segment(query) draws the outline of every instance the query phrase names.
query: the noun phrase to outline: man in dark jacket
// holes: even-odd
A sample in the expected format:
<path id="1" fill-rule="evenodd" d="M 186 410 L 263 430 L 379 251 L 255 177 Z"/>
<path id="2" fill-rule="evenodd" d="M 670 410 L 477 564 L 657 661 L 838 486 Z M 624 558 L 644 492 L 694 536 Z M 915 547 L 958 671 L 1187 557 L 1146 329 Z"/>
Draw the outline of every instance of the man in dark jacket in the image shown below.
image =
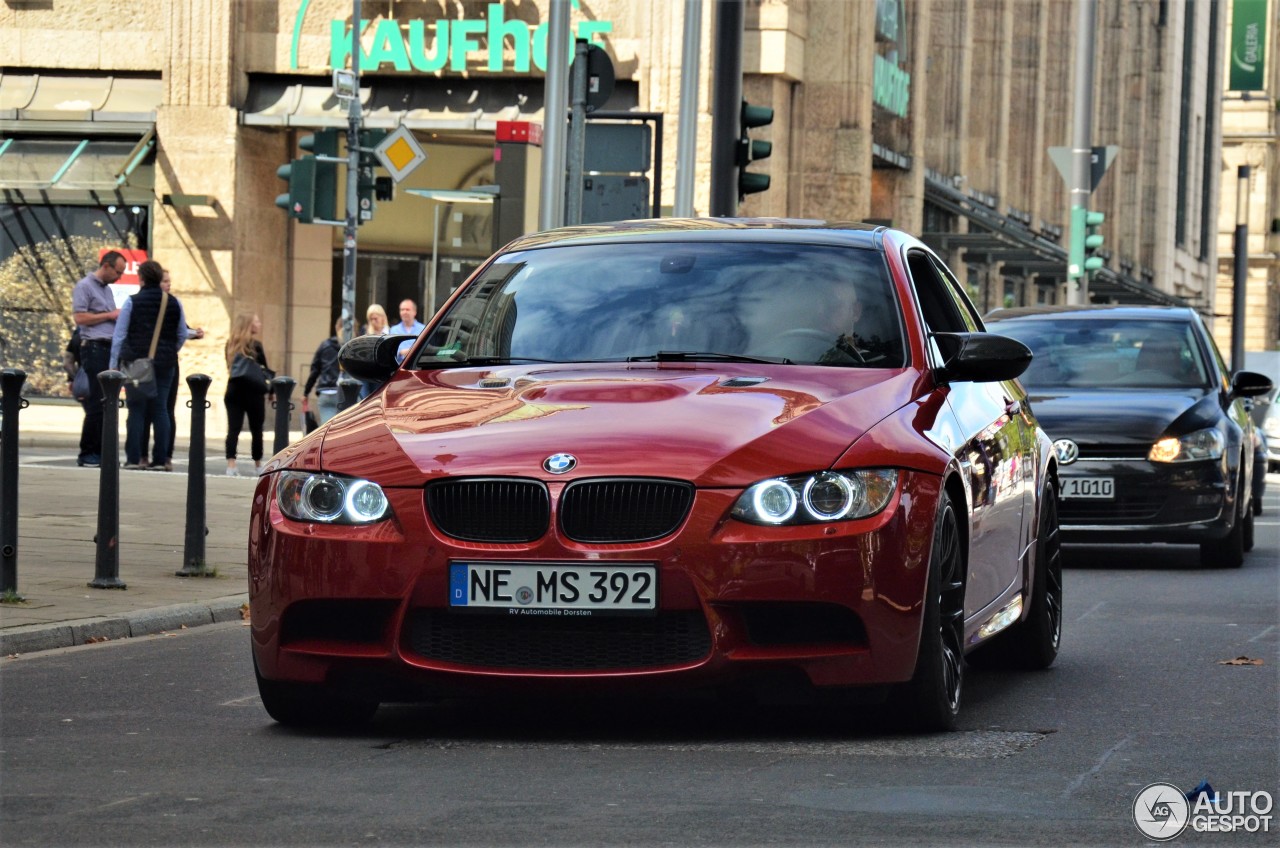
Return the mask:
<path id="1" fill-rule="evenodd" d="M 160 454 L 168 450 L 171 423 L 167 414 L 166 402 L 177 370 L 177 353 L 188 333 L 178 300 L 162 290 L 163 269 L 158 262 L 149 259 L 138 267 L 141 289 L 126 302 L 117 321 L 112 342 L 110 366 L 117 369 L 122 364 L 151 356 L 154 362 L 155 392 L 151 398 L 137 393 L 127 398 L 128 418 L 126 428 L 126 469 L 150 468 L 160 470 L 171 469 L 171 457 Z M 150 466 L 143 465 L 143 432 L 148 418 L 155 423 L 155 446 Z M 155 342 L 154 356 L 150 353 L 154 336 Z"/>
<path id="2" fill-rule="evenodd" d="M 314 387 L 317 395 L 318 422 L 323 425 L 336 414 L 339 401 L 338 389 L 339 367 L 338 359 L 341 346 L 339 339 L 343 323 L 340 317 L 334 324 L 334 335 L 321 342 L 314 355 L 308 378 L 304 386 L 302 405 L 304 414 L 309 412 L 309 396 Z"/>

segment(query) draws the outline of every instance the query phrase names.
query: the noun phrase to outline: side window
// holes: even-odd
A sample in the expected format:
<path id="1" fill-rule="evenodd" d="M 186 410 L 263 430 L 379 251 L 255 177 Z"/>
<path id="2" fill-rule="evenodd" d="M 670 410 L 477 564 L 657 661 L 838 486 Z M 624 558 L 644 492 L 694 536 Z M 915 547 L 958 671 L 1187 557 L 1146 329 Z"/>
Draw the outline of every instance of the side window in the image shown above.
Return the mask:
<path id="1" fill-rule="evenodd" d="M 920 251 L 913 251 L 908 254 L 907 261 L 927 330 L 931 333 L 942 332 L 965 332 L 970 330 L 940 274 L 928 255 Z"/>
<path id="2" fill-rule="evenodd" d="M 970 332 L 981 332 L 984 328 L 982 322 L 971 302 L 964 293 L 962 288 L 949 269 L 935 260 L 933 263 L 944 282 L 948 294 L 955 304 L 957 310 Z"/>

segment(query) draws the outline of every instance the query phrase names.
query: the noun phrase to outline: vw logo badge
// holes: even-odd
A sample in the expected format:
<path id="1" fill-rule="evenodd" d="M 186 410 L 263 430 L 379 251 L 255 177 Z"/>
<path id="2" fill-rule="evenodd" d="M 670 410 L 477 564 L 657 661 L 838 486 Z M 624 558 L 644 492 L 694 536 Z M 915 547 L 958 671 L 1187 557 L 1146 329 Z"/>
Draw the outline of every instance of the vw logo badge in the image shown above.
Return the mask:
<path id="1" fill-rule="evenodd" d="M 1073 463 L 1079 458 L 1079 450 L 1078 446 L 1074 441 L 1067 439 L 1060 439 L 1053 442 L 1053 448 L 1059 462 L 1065 465 Z"/>
<path id="2" fill-rule="evenodd" d="M 577 459 L 573 455 L 565 453 L 560 453 L 549 456 L 542 463 L 544 469 L 550 473 L 555 474 L 564 474 L 576 467 L 577 463 Z"/>

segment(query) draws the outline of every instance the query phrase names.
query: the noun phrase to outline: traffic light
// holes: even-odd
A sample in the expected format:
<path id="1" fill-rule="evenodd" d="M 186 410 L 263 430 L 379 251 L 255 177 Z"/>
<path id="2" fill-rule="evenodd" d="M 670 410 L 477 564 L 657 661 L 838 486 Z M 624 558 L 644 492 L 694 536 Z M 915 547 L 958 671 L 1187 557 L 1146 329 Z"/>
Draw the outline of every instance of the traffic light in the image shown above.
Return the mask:
<path id="1" fill-rule="evenodd" d="M 1085 231 L 1083 271 L 1091 277 L 1105 265 L 1104 258 L 1099 254 L 1105 238 L 1100 232 L 1100 228 L 1105 219 L 1105 213 L 1086 210 L 1084 217 Z"/>
<path id="2" fill-rule="evenodd" d="M 359 134 L 359 167 L 357 184 L 358 212 L 358 221 L 362 223 L 372 219 L 375 207 L 375 200 L 377 193 L 377 179 L 374 168 L 380 167 L 379 159 L 373 151 L 388 135 L 390 131 L 378 129 L 362 129 Z"/>
<path id="3" fill-rule="evenodd" d="M 288 212 L 289 216 L 307 224 L 317 220 L 332 220 L 336 217 L 338 163 L 337 158 L 339 139 L 339 130 L 327 129 L 301 137 L 299 147 L 314 154 L 303 156 L 277 168 L 277 175 L 289 183 L 288 193 L 277 196 L 275 204 Z"/>
<path id="4" fill-rule="evenodd" d="M 769 157 L 772 150 L 771 142 L 751 139 L 748 130 L 772 124 L 775 111 L 771 108 L 751 105 L 743 100 L 740 115 L 740 133 L 736 153 L 736 162 L 738 169 L 738 192 L 740 200 L 749 194 L 763 192 L 769 188 L 771 181 L 770 175 L 749 172 L 746 169 L 749 164 Z"/>

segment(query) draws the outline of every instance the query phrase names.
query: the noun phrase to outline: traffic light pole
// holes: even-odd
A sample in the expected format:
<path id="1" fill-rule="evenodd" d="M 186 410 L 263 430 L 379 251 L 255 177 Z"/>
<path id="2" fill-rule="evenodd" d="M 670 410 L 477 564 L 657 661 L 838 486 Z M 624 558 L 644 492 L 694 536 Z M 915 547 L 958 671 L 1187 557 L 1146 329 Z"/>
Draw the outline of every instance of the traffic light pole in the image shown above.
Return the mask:
<path id="1" fill-rule="evenodd" d="M 1073 135 L 1072 137 L 1070 201 L 1073 245 L 1080 244 L 1079 249 L 1071 252 L 1081 254 L 1070 258 L 1066 298 L 1068 305 L 1089 304 L 1089 275 L 1084 266 L 1084 226 L 1079 234 L 1074 231 L 1078 223 L 1083 226 L 1092 191 L 1092 126 L 1095 17 L 1096 7 L 1095 0 L 1077 0 L 1077 41 L 1075 55 Z"/>
<path id="2" fill-rule="evenodd" d="M 712 104 L 713 112 L 709 214 L 713 217 L 730 217 L 736 214 L 739 193 L 737 151 L 741 127 L 742 103 L 742 68 L 741 45 L 744 21 L 744 3 L 740 0 L 717 0 L 714 10 L 713 85 Z"/>
<path id="3" fill-rule="evenodd" d="M 359 178 L 360 136 L 362 109 L 359 95 L 360 57 L 361 0 L 353 0 L 353 16 L 351 54 L 352 71 L 354 79 L 354 95 L 348 101 L 347 158 L 346 183 L 346 213 L 343 242 L 343 263 L 342 304 L 343 342 L 352 340 L 355 335 L 356 271 L 357 265 L 357 235 L 359 220 L 358 182 Z M 339 381 L 352 379 L 343 372 Z"/>

